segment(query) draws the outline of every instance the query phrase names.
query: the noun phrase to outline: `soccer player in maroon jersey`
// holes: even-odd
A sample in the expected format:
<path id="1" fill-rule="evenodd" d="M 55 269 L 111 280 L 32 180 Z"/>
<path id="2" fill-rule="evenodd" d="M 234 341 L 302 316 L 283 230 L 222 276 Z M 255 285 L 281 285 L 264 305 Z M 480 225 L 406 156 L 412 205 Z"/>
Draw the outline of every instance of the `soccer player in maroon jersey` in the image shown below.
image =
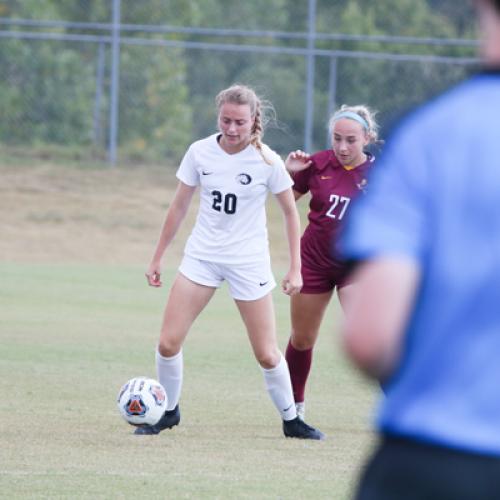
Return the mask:
<path id="1" fill-rule="evenodd" d="M 348 106 L 344 105 L 330 118 L 329 131 L 332 142 L 332 149 L 321 151 L 311 155 L 299 150 L 290 153 L 286 160 L 286 166 L 294 181 L 293 189 L 296 201 L 309 191 L 310 195 L 308 223 L 301 240 L 301 251 L 303 286 L 300 293 L 291 298 L 291 334 L 286 352 L 298 415 L 303 418 L 305 413 L 304 398 L 305 388 L 312 362 L 312 353 L 323 317 L 335 289 L 342 307 L 344 308 L 355 288 L 350 280 L 345 278 L 345 267 L 335 254 L 334 245 L 353 199 L 364 192 L 367 186 L 367 175 L 374 162 L 374 156 L 365 150 L 369 144 L 378 142 L 378 126 L 374 118 L 374 113 L 365 106 Z"/>

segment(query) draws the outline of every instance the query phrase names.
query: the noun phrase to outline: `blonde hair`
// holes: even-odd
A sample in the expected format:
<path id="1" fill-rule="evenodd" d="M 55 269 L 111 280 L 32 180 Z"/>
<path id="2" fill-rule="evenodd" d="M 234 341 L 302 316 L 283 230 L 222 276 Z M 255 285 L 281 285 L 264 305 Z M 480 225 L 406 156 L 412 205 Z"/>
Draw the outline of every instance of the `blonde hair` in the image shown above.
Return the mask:
<path id="1" fill-rule="evenodd" d="M 335 122 L 343 117 L 350 118 L 347 116 L 342 116 L 347 113 L 353 113 L 362 119 L 358 121 L 364 128 L 370 144 L 379 144 L 383 142 L 378 137 L 379 126 L 375 119 L 376 112 L 364 105 L 349 106 L 344 103 L 331 117 L 329 121 L 328 128 L 330 137 L 332 137 Z M 365 122 L 366 126 L 364 126 Z"/>
<path id="2" fill-rule="evenodd" d="M 262 138 L 264 134 L 264 128 L 268 121 L 267 112 L 274 115 L 274 110 L 272 106 L 268 101 L 264 101 L 259 98 L 253 89 L 245 85 L 239 84 L 235 84 L 220 92 L 215 99 L 218 111 L 224 103 L 230 103 L 249 106 L 251 115 L 254 120 L 251 132 L 250 142 L 259 152 L 266 163 L 272 166 L 273 162 L 268 159 L 264 153 L 263 148 Z"/>

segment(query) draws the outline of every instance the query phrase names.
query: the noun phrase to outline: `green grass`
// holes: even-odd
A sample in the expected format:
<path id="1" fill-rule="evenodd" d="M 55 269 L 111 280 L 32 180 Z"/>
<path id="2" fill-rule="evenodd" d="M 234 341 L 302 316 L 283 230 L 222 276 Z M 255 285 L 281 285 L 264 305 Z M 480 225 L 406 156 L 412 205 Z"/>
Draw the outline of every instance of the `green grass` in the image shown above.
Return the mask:
<path id="1" fill-rule="evenodd" d="M 225 288 L 220 290 L 192 328 L 185 345 L 185 383 L 181 401 L 182 422 L 180 427 L 153 437 L 137 437 L 119 415 L 115 403 L 119 388 L 129 378 L 140 375 L 155 376 L 154 351 L 169 283 L 195 216 L 196 202 L 167 255 L 166 288 L 157 291 L 146 286 L 144 275 L 166 209 L 176 186 L 172 168 L 119 168 L 113 169 L 34 162 L 15 157 L 1 165 L 0 206 L 0 374 L 4 389 L 0 413 L 0 498 L 320 498 L 347 499 L 363 459 L 373 440 L 368 423 L 375 392 L 348 364 L 338 346 L 339 309 L 332 304 L 317 346 L 309 384 L 307 420 L 329 435 L 327 441 L 311 443 L 284 439 L 280 420 L 266 393 L 262 373 L 253 357 L 240 317 Z M 287 256 L 282 217 L 274 201 L 270 201 L 268 220 L 275 275 L 279 281 Z M 277 289 L 275 299 L 280 347 L 285 348 L 289 329 L 288 299 Z M 301 204 L 302 216 L 308 206 Z"/>
<path id="2" fill-rule="evenodd" d="M 146 287 L 142 269 L 126 266 L 95 264 L 31 264 L 4 262 L 0 264 L 1 341 L 0 374 L 4 389 L 0 411 L 0 496 L 7 498 L 298 498 L 348 498 L 362 460 L 373 441 L 368 422 L 375 390 L 353 371 L 340 351 L 336 334 L 339 312 L 334 303 L 321 333 L 308 390 L 307 420 L 328 434 L 326 442 L 303 442 L 282 437 L 280 420 L 265 391 L 262 374 L 253 356 L 238 313 L 225 288 L 219 291 L 193 327 L 184 347 L 185 379 L 181 401 L 182 421 L 179 427 L 156 436 L 133 437 L 132 428 L 122 420 L 115 405 L 118 389 L 131 376 L 146 375 L 155 377 L 154 352 L 169 280 L 161 291 Z M 277 290 L 275 294 L 280 346 L 284 348 L 288 335 L 288 299 Z"/>

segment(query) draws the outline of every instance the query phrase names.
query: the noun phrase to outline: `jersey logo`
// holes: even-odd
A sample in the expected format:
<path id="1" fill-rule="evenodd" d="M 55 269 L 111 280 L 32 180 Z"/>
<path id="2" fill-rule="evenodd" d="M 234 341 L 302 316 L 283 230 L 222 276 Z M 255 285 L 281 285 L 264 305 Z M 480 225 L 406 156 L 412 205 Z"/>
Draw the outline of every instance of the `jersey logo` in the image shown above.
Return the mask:
<path id="1" fill-rule="evenodd" d="M 266 285 L 268 282 L 269 281 L 264 281 L 266 282 L 259 282 L 259 286 L 261 286 L 261 287 Z"/>
<path id="2" fill-rule="evenodd" d="M 333 177 L 331 176 L 327 176 L 321 175 L 320 178 L 321 180 L 325 180 L 330 179 Z"/>
<path id="3" fill-rule="evenodd" d="M 214 172 L 209 172 L 202 170 L 202 175 L 210 175 Z"/>
<path id="4" fill-rule="evenodd" d="M 236 181 L 243 185 L 247 185 L 251 183 L 252 179 L 251 176 L 245 173 L 241 173 L 236 176 Z"/>
<path id="5" fill-rule="evenodd" d="M 358 183 L 356 185 L 360 191 L 361 191 L 365 192 L 367 184 L 368 184 L 367 179 L 364 178 Z"/>

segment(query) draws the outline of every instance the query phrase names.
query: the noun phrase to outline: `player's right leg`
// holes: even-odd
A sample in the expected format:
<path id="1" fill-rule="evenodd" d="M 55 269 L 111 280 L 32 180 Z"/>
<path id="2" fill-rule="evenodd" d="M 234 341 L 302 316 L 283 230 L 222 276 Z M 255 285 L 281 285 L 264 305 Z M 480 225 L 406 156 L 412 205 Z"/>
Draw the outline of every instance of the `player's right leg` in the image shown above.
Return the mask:
<path id="1" fill-rule="evenodd" d="M 271 399 L 282 419 L 283 431 L 286 437 L 305 439 L 321 440 L 325 438 L 322 432 L 308 425 L 297 417 L 287 363 L 278 348 L 275 326 L 274 310 L 271 292 L 257 300 L 235 300 L 241 316 L 246 326 L 248 335 L 254 354 L 262 369 L 267 390 Z"/>
<path id="2" fill-rule="evenodd" d="M 295 401 L 298 415 L 303 419 L 305 412 L 305 389 L 312 363 L 312 352 L 318 336 L 321 323 L 326 309 L 330 301 L 333 291 L 322 293 L 300 293 L 291 297 L 291 335 L 286 350 L 286 359 L 289 367 Z"/>
<path id="3" fill-rule="evenodd" d="M 135 434 L 157 434 L 165 429 L 172 428 L 180 422 L 179 402 L 183 378 L 183 364 L 182 345 L 193 322 L 208 303 L 217 288 L 196 283 L 179 273 L 173 283 L 165 309 L 159 342 L 156 354 L 156 362 L 158 379 L 165 389 L 167 396 L 167 408 L 165 413 L 157 424 L 139 427 L 135 430 Z"/>

